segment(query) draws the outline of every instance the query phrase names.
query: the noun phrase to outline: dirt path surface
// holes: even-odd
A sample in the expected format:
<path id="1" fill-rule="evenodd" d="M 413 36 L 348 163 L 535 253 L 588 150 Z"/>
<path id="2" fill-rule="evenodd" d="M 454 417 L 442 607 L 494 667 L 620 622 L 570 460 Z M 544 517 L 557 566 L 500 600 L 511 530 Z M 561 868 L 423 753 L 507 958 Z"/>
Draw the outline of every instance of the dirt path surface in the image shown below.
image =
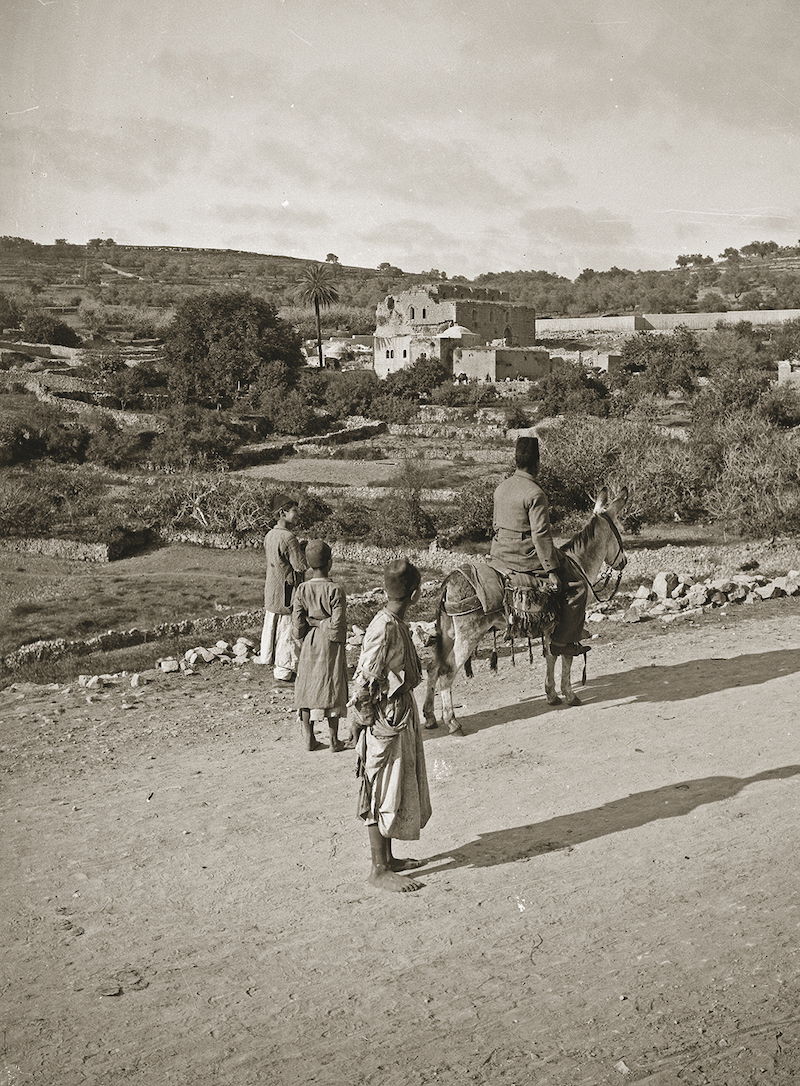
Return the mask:
<path id="1" fill-rule="evenodd" d="M 4 1086 L 58 1086 L 180 1083 L 189 1086 L 423 1085 L 597 1086 L 621 1082 L 722 1086 L 800 1082 L 800 848 L 800 607 L 784 600 L 740 620 L 709 616 L 694 626 L 637 627 L 635 637 L 596 644 L 583 709 L 548 709 L 540 693 L 541 672 L 502 664 L 499 679 L 479 665 L 474 681 L 456 687 L 466 739 L 434 734 L 425 742 L 435 815 L 411 853 L 432 858 L 417 895 L 383 895 L 366 885 L 366 833 L 355 820 L 354 756 L 301 752 L 285 691 L 273 691 L 262 670 L 211 672 L 102 696 L 33 689 L 2 692 L 2 970 L 0 1081 Z"/>

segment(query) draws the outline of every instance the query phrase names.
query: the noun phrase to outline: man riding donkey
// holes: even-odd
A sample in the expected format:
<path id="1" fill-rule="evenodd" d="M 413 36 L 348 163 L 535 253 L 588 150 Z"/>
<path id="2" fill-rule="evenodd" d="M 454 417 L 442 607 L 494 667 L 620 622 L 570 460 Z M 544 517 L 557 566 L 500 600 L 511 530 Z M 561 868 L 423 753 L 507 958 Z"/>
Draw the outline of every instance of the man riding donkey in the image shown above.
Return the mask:
<path id="1" fill-rule="evenodd" d="M 552 656 L 573 658 L 591 651 L 580 642 L 586 632 L 584 628 L 587 598 L 587 586 L 585 580 L 554 544 L 550 522 L 548 498 L 537 480 L 540 461 L 538 438 L 531 436 L 522 436 L 517 439 L 515 451 L 516 470 L 511 476 L 500 483 L 494 492 L 493 535 L 490 553 L 491 566 L 505 574 L 529 574 L 535 577 L 547 576 L 551 588 L 560 594 L 560 605 L 556 625 L 550 637 L 549 649 Z"/>
<path id="2" fill-rule="evenodd" d="M 571 670 L 574 657 L 585 656 L 588 650 L 582 643 L 588 590 L 607 585 L 616 572 L 617 586 L 626 562 L 618 518 L 629 496 L 625 487 L 612 499 L 604 486 L 597 498 L 586 526 L 559 549 L 553 542 L 547 497 L 538 482 L 539 446 L 536 437 L 519 437 L 515 449 L 516 471 L 494 491 L 493 522 L 494 533 L 489 559 L 466 563 L 445 577 L 437 617 L 433 659 L 428 668 L 428 685 L 424 710 L 427 728 L 438 727 L 433 705 L 435 692 L 440 693 L 443 721 L 451 734 L 463 734 L 453 712 L 452 685 L 461 667 L 471 676 L 471 660 L 485 634 L 503 632 L 510 638 L 513 663 L 516 637 L 527 639 L 531 662 L 533 641 L 541 637 L 546 666 L 545 692 L 548 703 L 556 706 L 563 700 L 556 694 L 555 667 L 561 657 L 561 694 L 569 706 L 582 704 L 572 688 Z M 497 668 L 496 645 L 491 666 Z"/>

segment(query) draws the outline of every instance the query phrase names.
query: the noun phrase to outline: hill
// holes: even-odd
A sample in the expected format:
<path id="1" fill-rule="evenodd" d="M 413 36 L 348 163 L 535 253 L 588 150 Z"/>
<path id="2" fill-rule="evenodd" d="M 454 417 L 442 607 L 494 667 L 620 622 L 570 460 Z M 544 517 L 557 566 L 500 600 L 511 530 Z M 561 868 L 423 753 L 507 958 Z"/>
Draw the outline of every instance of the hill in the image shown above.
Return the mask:
<path id="1" fill-rule="evenodd" d="M 92 239 L 85 245 L 73 245 L 61 239 L 53 245 L 42 245 L 22 238 L 2 237 L 0 241 L 0 291 L 47 306 L 76 306 L 83 302 L 169 309 L 184 298 L 199 291 L 244 289 L 275 302 L 300 326 L 309 318 L 294 305 L 297 279 L 303 269 L 316 261 L 281 255 L 204 248 L 118 245 L 111 239 Z M 601 313 L 717 311 L 800 307 L 800 249 L 755 242 L 741 250 L 727 249 L 728 258 L 716 262 L 699 254 L 678 257 L 679 268 L 636 271 L 616 266 L 604 271 L 585 268 L 573 281 L 545 270 L 490 271 L 476 276 L 474 283 L 509 290 L 512 300 L 533 305 L 540 316 L 577 316 Z M 407 273 L 387 262 L 376 269 L 341 264 L 333 258 L 341 305 L 326 314 L 326 331 L 342 328 L 354 333 L 372 331 L 375 306 L 382 297 L 443 276 L 436 268 L 424 273 Z M 761 253 L 747 252 L 757 245 Z"/>

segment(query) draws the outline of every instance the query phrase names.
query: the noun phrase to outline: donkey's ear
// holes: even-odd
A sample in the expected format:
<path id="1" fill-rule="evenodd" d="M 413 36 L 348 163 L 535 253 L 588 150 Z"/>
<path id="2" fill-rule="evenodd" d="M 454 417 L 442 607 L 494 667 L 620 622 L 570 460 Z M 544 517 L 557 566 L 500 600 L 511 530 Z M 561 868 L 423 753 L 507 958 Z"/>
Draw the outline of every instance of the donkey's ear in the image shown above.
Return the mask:
<path id="1" fill-rule="evenodd" d="M 614 515 L 618 515 L 626 505 L 629 497 L 629 492 L 627 487 L 623 487 L 610 504 L 607 510 Z"/>
<path id="2" fill-rule="evenodd" d="M 594 514 L 601 514 L 607 509 L 609 497 L 608 487 L 603 487 L 597 496 L 594 507 Z"/>

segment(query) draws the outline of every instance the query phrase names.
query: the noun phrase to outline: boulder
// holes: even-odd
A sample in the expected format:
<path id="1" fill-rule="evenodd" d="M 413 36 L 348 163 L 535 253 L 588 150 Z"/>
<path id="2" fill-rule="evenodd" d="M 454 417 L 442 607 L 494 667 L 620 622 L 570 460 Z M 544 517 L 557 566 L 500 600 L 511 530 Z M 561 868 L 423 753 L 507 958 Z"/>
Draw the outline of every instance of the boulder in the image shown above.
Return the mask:
<path id="1" fill-rule="evenodd" d="M 633 606 L 625 611 L 621 618 L 623 622 L 631 624 L 643 621 L 650 617 L 649 613 L 645 613 L 642 609 Z"/>
<path id="2" fill-rule="evenodd" d="M 728 578 L 724 579 L 718 579 L 712 582 L 712 587 L 715 592 L 721 593 L 726 595 L 736 589 L 736 584 Z"/>
<path id="3" fill-rule="evenodd" d="M 87 677 L 85 682 L 81 685 L 88 689 L 97 689 L 103 687 L 103 681 L 100 675 L 92 675 L 94 676 Z"/>
<path id="4" fill-rule="evenodd" d="M 195 650 L 198 655 L 199 659 L 206 663 L 213 663 L 217 658 L 217 653 L 208 648 L 203 647 L 199 647 Z"/>
<path id="5" fill-rule="evenodd" d="M 218 640 L 215 644 L 215 648 L 224 652 L 229 652 L 231 647 L 227 641 L 223 640 Z"/>
<path id="6" fill-rule="evenodd" d="M 745 601 L 748 595 L 748 588 L 745 586 L 738 586 L 735 590 L 728 594 L 729 601 L 735 603 L 741 603 Z"/>
<path id="7" fill-rule="evenodd" d="M 712 589 L 710 601 L 714 606 L 722 606 L 728 602 L 727 595 L 719 589 Z"/>
<path id="8" fill-rule="evenodd" d="M 692 575 L 683 573 L 678 575 L 679 583 L 686 586 L 687 588 L 695 584 L 695 579 Z"/>
<path id="9" fill-rule="evenodd" d="M 603 613 L 599 611 L 596 611 L 586 615 L 586 621 L 596 623 L 605 620 L 607 616 Z"/>
<path id="10" fill-rule="evenodd" d="M 158 661 L 158 665 L 161 671 L 168 673 L 180 671 L 180 666 L 178 662 L 175 658 L 166 658 Z"/>
<path id="11" fill-rule="evenodd" d="M 709 602 L 711 595 L 711 589 L 706 584 L 694 584 L 688 588 L 686 598 L 690 607 L 699 607 L 703 606 Z"/>
<path id="12" fill-rule="evenodd" d="M 771 582 L 764 586 L 759 586 L 754 589 L 754 593 L 763 600 L 769 600 L 782 597 L 786 595 L 785 591 L 774 582 Z"/>
<path id="13" fill-rule="evenodd" d="M 255 650 L 256 646 L 253 641 L 247 638 L 243 637 L 238 637 L 235 643 L 234 648 L 238 645 L 242 645 L 246 647 L 251 650 Z"/>
<path id="14" fill-rule="evenodd" d="M 678 578 L 675 573 L 662 571 L 658 573 L 654 579 L 652 589 L 656 596 L 662 600 L 668 598 L 670 594 L 678 585 Z"/>
<path id="15" fill-rule="evenodd" d="M 670 594 L 670 598 L 674 600 L 680 599 L 686 596 L 687 592 L 687 585 L 684 583 L 679 581 L 678 585 L 674 588 Z"/>
<path id="16" fill-rule="evenodd" d="M 634 599 L 639 600 L 644 600 L 649 601 L 655 598 L 655 593 L 646 585 L 642 584 L 637 589 L 634 595 Z"/>
<path id="17" fill-rule="evenodd" d="M 130 686 L 133 688 L 137 688 L 142 686 L 146 684 L 147 680 L 138 673 L 134 673 L 131 677 L 130 682 Z"/>
<path id="18" fill-rule="evenodd" d="M 662 601 L 662 606 L 665 612 L 676 612 L 681 610 L 688 604 L 686 598 L 674 599 L 670 597 Z"/>

